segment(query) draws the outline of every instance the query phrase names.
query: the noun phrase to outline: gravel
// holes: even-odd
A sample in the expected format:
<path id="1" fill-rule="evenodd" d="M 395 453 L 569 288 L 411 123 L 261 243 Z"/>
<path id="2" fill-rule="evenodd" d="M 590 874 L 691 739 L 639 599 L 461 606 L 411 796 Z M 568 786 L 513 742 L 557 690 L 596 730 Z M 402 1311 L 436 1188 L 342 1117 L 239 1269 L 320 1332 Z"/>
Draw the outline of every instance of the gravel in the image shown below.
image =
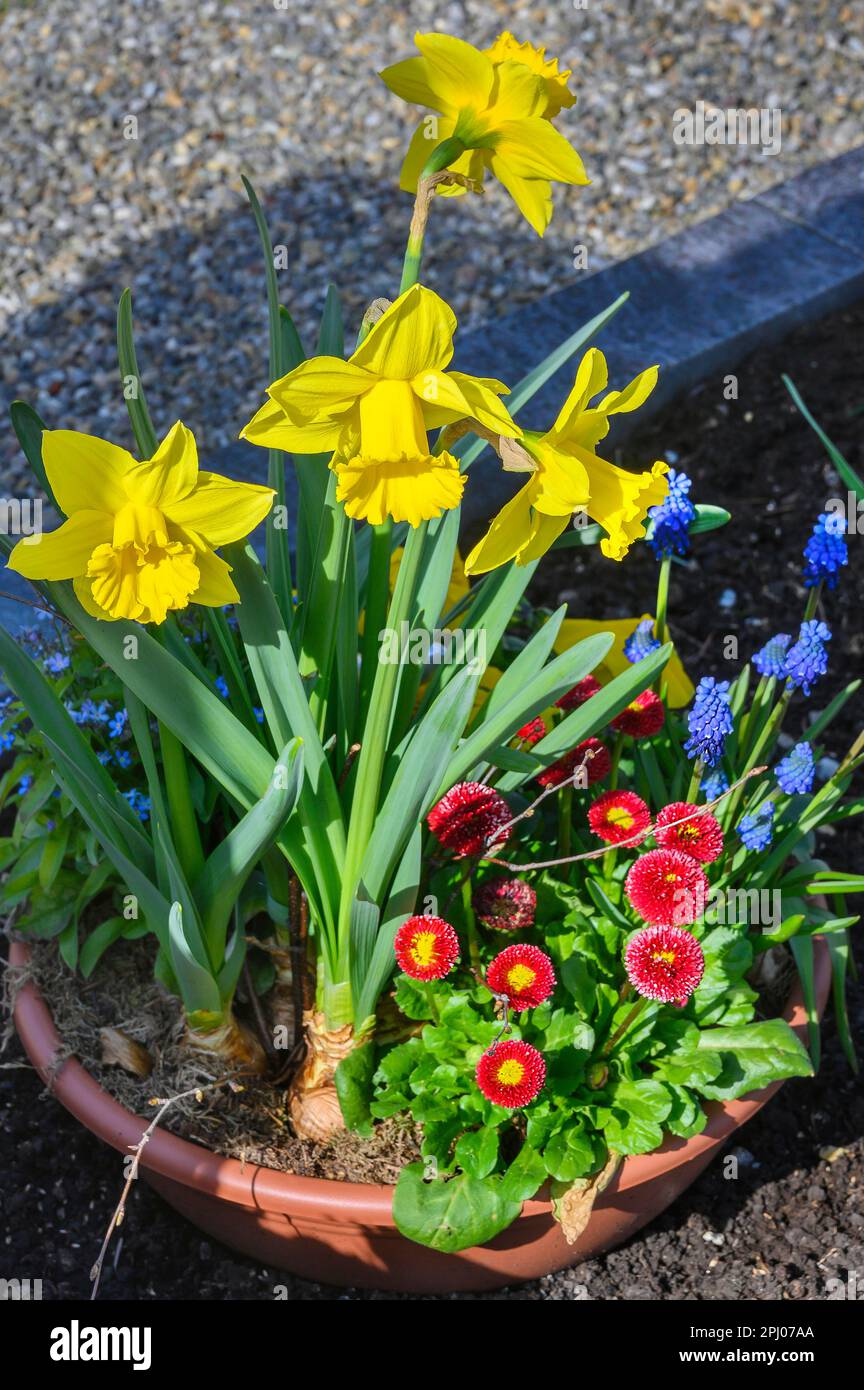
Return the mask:
<path id="1" fill-rule="evenodd" d="M 201 0 L 191 9 L 184 0 L 56 0 L 51 4 L 0 3 L 0 124 L 4 131 L 0 189 L 0 324 L 4 337 L 0 397 L 29 399 L 49 423 L 129 439 L 113 347 L 115 304 L 122 286 L 133 286 L 140 363 L 156 425 L 164 429 L 181 413 L 206 451 L 232 440 L 258 403 L 267 376 L 262 263 L 238 176 L 248 172 L 264 197 L 275 244 L 288 248 L 280 289 L 310 347 L 328 278 L 343 287 L 350 330 L 364 302 L 395 289 L 411 203 L 396 185 L 401 156 L 417 115 L 380 84 L 375 69 L 412 52 L 413 29 L 440 28 L 486 43 L 505 27 L 541 43 L 572 65 L 579 104 L 561 120 L 594 180 L 587 190 L 558 190 L 556 218 L 541 245 L 500 189 L 436 209 L 426 274 L 466 323 L 475 323 L 575 279 L 574 247 L 586 246 L 589 273 L 861 141 L 864 8 L 831 0 L 659 0 L 639 5 L 599 0 L 541 5 L 532 1 L 394 4 L 387 0 L 321 0 L 312 8 L 294 0 Z M 772 157 L 751 146 L 686 146 L 672 142 L 672 113 L 701 101 L 726 106 L 782 108 L 782 153 Z M 16 443 L 4 422 L 0 443 L 6 486 L 23 477 Z"/>

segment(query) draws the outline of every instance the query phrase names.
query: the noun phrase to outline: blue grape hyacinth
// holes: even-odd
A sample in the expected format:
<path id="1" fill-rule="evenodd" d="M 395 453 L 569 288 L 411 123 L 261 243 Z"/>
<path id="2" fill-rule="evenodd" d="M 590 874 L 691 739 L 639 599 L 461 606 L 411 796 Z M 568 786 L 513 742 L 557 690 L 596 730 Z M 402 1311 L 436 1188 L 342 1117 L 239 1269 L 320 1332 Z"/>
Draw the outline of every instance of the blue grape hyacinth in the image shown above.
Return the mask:
<path id="1" fill-rule="evenodd" d="M 634 664 L 640 661 L 656 650 L 660 648 L 661 644 L 654 634 L 654 620 L 647 618 L 640 621 L 634 631 L 624 642 L 624 652 L 628 661 Z"/>
<path id="2" fill-rule="evenodd" d="M 670 469 L 666 475 L 669 489 L 664 501 L 648 509 L 648 517 L 653 524 L 648 539 L 656 557 L 660 559 L 676 554 L 682 556 L 687 554 L 689 547 L 689 527 L 696 517 L 696 508 L 688 496 L 692 481 L 684 472 Z"/>
<path id="3" fill-rule="evenodd" d="M 703 677 L 697 686 L 693 704 L 688 716 L 689 737 L 683 749 L 692 758 L 697 758 L 710 767 L 715 765 L 722 756 L 726 739 L 733 729 L 733 719 L 730 706 L 729 681 L 716 682 L 713 677 Z"/>
<path id="4" fill-rule="evenodd" d="M 787 653 L 783 669 L 789 687 L 794 690 L 800 688 L 805 696 L 810 696 L 812 685 L 828 670 L 828 657 L 825 645 L 831 638 L 831 631 L 825 623 L 815 619 L 810 619 L 802 623 L 797 640 Z"/>
<path id="5" fill-rule="evenodd" d="M 807 741 L 801 741 L 775 767 L 775 775 L 779 785 L 785 794 L 803 794 L 811 791 L 815 780 L 815 762 L 812 747 Z"/>
<path id="6" fill-rule="evenodd" d="M 845 536 L 846 525 L 845 517 L 837 513 L 822 512 L 818 517 L 803 553 L 805 562 L 803 580 L 805 587 L 813 587 L 823 582 L 830 591 L 837 586 L 840 568 L 848 564 L 848 551 Z"/>
<path id="7" fill-rule="evenodd" d="M 752 658 L 752 664 L 762 677 L 779 677 L 783 675 L 788 648 L 792 640 L 791 634 L 781 633 L 771 637 L 768 641 Z"/>
<path id="8" fill-rule="evenodd" d="M 728 778 L 722 770 L 716 770 L 705 777 L 701 784 L 701 790 L 707 801 L 712 801 L 730 789 Z"/>
<path id="9" fill-rule="evenodd" d="M 773 836 L 774 803 L 770 801 L 765 801 L 752 813 L 743 816 L 738 826 L 738 833 L 747 850 L 760 851 L 766 848 L 771 844 Z"/>

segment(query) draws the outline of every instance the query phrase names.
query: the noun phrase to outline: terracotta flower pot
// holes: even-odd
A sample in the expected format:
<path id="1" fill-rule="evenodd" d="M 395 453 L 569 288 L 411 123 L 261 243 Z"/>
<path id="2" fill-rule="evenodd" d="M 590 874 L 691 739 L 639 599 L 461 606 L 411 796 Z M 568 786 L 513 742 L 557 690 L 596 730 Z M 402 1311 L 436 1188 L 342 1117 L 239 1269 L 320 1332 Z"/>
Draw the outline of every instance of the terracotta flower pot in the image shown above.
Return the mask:
<path id="1" fill-rule="evenodd" d="M 694 1181 L 729 1137 L 764 1105 L 782 1084 L 778 1082 L 735 1102 L 708 1104 L 709 1123 L 701 1135 L 685 1140 L 670 1137 L 656 1153 L 627 1159 L 612 1184 L 598 1199 L 588 1225 L 578 1243 L 568 1247 L 545 1199 L 527 1201 L 514 1225 L 486 1245 L 449 1256 L 412 1243 L 397 1231 L 391 1213 L 392 1187 L 298 1177 L 218 1156 L 201 1146 L 157 1129 L 144 1151 L 141 1170 L 151 1185 L 178 1211 L 214 1238 L 261 1262 L 313 1280 L 339 1285 L 418 1292 L 491 1290 L 565 1268 L 622 1242 L 658 1215 Z M 32 982 L 17 993 L 15 1023 L 28 1056 L 58 1099 L 92 1132 L 124 1154 L 138 1142 L 148 1123 L 121 1106 L 72 1057 L 50 1075 L 61 1041 L 47 1007 Z M 824 941 L 815 938 L 816 999 L 821 1013 L 830 987 L 830 957 Z M 802 993 L 796 984 L 783 1015 L 803 1040 L 807 1035 Z M 30 955 L 26 945 L 12 943 L 11 963 L 24 966 Z"/>

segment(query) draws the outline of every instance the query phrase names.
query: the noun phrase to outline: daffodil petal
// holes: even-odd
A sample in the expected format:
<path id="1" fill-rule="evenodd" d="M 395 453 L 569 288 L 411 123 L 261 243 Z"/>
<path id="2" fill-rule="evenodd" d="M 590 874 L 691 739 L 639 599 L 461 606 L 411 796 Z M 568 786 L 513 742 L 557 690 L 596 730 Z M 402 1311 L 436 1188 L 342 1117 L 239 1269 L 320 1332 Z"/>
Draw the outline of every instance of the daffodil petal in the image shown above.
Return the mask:
<path id="1" fill-rule="evenodd" d="M 8 558 L 7 567 L 28 579 L 47 580 L 64 580 L 85 574 L 90 556 L 96 547 L 111 540 L 113 525 L 113 518 L 108 513 L 91 510 L 78 510 L 55 531 L 19 540 Z"/>
<path id="2" fill-rule="evenodd" d="M 501 510 L 491 523 L 486 534 L 471 551 L 465 562 L 465 574 L 469 576 L 490 571 L 514 558 L 524 545 L 531 527 L 531 505 L 533 493 L 533 479 L 517 493 Z"/>
<path id="3" fill-rule="evenodd" d="M 490 58 L 468 42 L 449 35 L 434 33 L 415 34 L 415 42 L 426 62 L 426 79 L 440 103 L 440 110 L 459 112 L 466 107 L 484 108 L 488 104 L 494 81 L 494 68 Z"/>
<path id="4" fill-rule="evenodd" d="M 606 387 L 608 380 L 608 369 L 604 354 L 598 348 L 591 348 L 584 355 L 577 370 L 573 385 L 557 417 L 551 432 L 559 439 L 567 439 L 570 430 L 591 399 Z"/>
<path id="5" fill-rule="evenodd" d="M 493 153 L 490 157 L 490 166 L 493 174 L 510 195 L 525 219 L 538 235 L 542 237 L 551 220 L 554 211 L 550 183 L 546 180 L 536 178 L 526 179 L 514 174 L 505 160 Z"/>
<path id="6" fill-rule="evenodd" d="M 509 388 L 495 379 L 485 379 L 455 371 L 448 373 L 449 379 L 458 386 L 468 403 L 470 416 L 488 428 L 508 438 L 518 438 L 522 432 L 520 428 L 511 417 L 505 405 L 499 398 L 499 394 L 509 394 Z"/>
<path id="7" fill-rule="evenodd" d="M 597 410 L 606 414 L 629 412 L 635 410 L 644 403 L 655 389 L 658 379 L 659 367 L 655 365 L 638 374 L 630 383 L 619 391 L 611 391 L 598 403 Z"/>
<path id="8" fill-rule="evenodd" d="M 541 558 L 568 526 L 569 516 L 551 516 L 535 511 L 532 520 L 531 532 L 526 544 L 522 548 L 516 558 L 517 565 L 525 565 Z"/>
<path id="9" fill-rule="evenodd" d="M 288 452 L 317 453 L 332 452 L 339 442 L 344 427 L 340 419 L 327 420 L 299 426 L 291 423 L 283 408 L 274 400 L 268 399 L 242 431 L 240 437 L 257 446 L 283 450 Z"/>
<path id="10" fill-rule="evenodd" d="M 527 119 L 531 117 L 543 117 L 548 103 L 548 95 L 545 81 L 520 61 L 506 60 L 495 65 L 495 83 L 492 94 L 490 118 L 499 129 L 504 121 Z"/>
<path id="11" fill-rule="evenodd" d="M 394 301 L 377 322 L 350 359 L 352 365 L 376 376 L 396 380 L 411 381 L 423 371 L 444 370 L 452 357 L 456 318 L 449 306 L 434 292 L 420 285 L 414 285 Z"/>
<path id="12" fill-rule="evenodd" d="M 448 107 L 430 84 L 428 64 L 424 57 L 413 57 L 387 67 L 378 74 L 392 92 L 407 102 L 415 105 L 426 106 L 443 113 Z"/>
<path id="13" fill-rule="evenodd" d="M 530 442 L 529 450 L 538 462 L 539 468 L 534 476 L 535 492 L 533 503 L 535 510 L 551 517 L 565 517 L 565 523 L 573 513 L 587 505 L 591 489 L 588 471 L 579 459 L 557 450 L 544 438 Z"/>
<path id="14" fill-rule="evenodd" d="M 191 596 L 191 602 L 205 606 L 220 607 L 230 603 L 236 603 L 241 600 L 231 577 L 231 567 L 209 548 L 196 553 L 196 563 L 201 577 L 198 587 Z"/>
<path id="15" fill-rule="evenodd" d="M 42 458 L 48 479 L 59 507 L 67 517 L 78 511 L 88 510 L 115 511 L 128 501 L 123 482 L 127 473 L 135 467 L 136 461 L 128 451 L 100 438 L 69 430 L 52 430 L 42 432 Z"/>
<path id="16" fill-rule="evenodd" d="M 504 162 L 512 175 L 526 179 L 539 178 L 583 186 L 590 183 L 579 155 L 566 139 L 550 122 L 539 116 L 532 116 L 521 119 L 503 122 L 496 131 L 496 160 Z"/>
<path id="17" fill-rule="evenodd" d="M 609 533 L 601 542 L 601 552 L 610 559 L 621 560 L 627 553 L 632 542 L 643 537 L 648 509 L 661 501 L 669 489 L 665 477 L 669 466 L 663 461 L 655 462 L 651 470 L 633 474 L 579 448 L 576 453 L 587 468 L 590 485 L 590 497 L 587 504 L 587 513 Z"/>
<path id="18" fill-rule="evenodd" d="M 115 621 L 111 614 L 97 604 L 92 595 L 92 580 L 86 576 L 81 576 L 73 579 L 73 589 L 79 602 L 88 615 L 104 621 Z"/>
<path id="19" fill-rule="evenodd" d="M 203 471 L 198 473 L 198 484 L 191 494 L 165 508 L 165 515 L 169 521 L 180 527 L 195 531 L 213 548 L 241 539 L 250 533 L 270 511 L 275 494 L 272 489 L 258 485 L 238 482 L 214 473 Z"/>
<path id="20" fill-rule="evenodd" d="M 318 356 L 304 362 L 268 388 L 268 395 L 282 407 L 290 423 L 300 426 L 330 420 L 343 414 L 354 405 L 361 396 L 374 385 L 374 379 L 353 359 L 348 362 L 336 357 Z"/>
<path id="21" fill-rule="evenodd" d="M 198 473 L 198 459 L 196 441 L 191 431 L 178 420 L 174 425 L 150 460 L 136 463 L 124 476 L 124 484 L 128 497 L 140 506 L 157 508 L 185 496 L 194 488 Z"/>

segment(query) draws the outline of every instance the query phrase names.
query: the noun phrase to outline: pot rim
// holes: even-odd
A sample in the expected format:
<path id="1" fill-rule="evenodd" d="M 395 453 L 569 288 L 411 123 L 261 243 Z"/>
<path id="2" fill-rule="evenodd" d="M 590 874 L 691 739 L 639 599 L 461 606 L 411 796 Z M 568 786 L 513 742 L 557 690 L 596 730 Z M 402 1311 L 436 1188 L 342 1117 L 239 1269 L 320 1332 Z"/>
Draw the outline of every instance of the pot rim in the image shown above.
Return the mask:
<path id="1" fill-rule="evenodd" d="M 249 1207 L 321 1216 L 322 1207 L 336 1219 L 350 1219 L 379 1227 L 395 1228 L 391 1206 L 394 1187 L 296 1175 L 218 1155 L 204 1146 L 156 1128 L 141 1155 L 141 1166 L 185 1186 Z M 30 1059 L 49 1091 L 89 1130 L 124 1154 L 139 1142 L 149 1122 L 131 1112 L 107 1092 L 75 1057 L 67 1057 L 57 1066 L 64 1047 L 49 1009 L 33 981 L 27 981 L 17 992 L 14 1008 L 15 1027 Z M 716 1148 L 763 1107 L 783 1083 L 777 1081 L 736 1101 L 707 1103 L 708 1123 L 702 1133 L 685 1140 L 670 1135 L 654 1153 L 626 1158 L 609 1190 L 622 1193 L 694 1160 L 709 1149 Z M 815 994 L 820 1017 L 831 986 L 831 963 L 827 943 L 819 936 L 814 938 Z M 782 1015 L 802 1041 L 806 1041 L 807 1021 L 801 982 L 796 980 Z M 32 950 L 26 942 L 11 940 L 9 963 L 20 968 L 28 964 Z M 536 1198 L 523 1202 L 522 1217 L 550 1211 L 550 1201 Z"/>

